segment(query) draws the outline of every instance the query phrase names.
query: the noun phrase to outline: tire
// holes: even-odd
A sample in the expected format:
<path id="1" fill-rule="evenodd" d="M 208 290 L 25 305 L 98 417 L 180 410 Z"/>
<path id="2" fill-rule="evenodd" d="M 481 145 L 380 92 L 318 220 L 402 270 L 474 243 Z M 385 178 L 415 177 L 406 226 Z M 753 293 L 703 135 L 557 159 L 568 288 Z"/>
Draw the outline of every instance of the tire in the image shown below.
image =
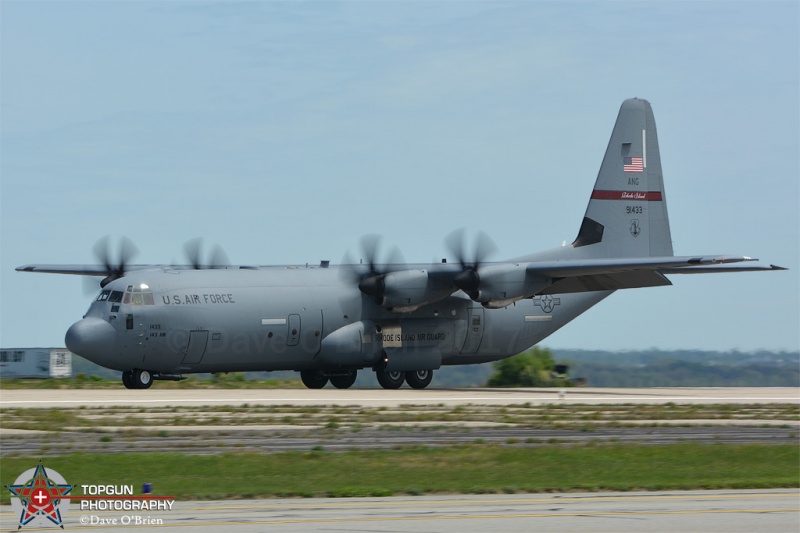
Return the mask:
<path id="1" fill-rule="evenodd" d="M 133 381 L 133 371 L 129 371 L 122 372 L 122 382 L 126 389 L 134 389 L 135 385 Z"/>
<path id="2" fill-rule="evenodd" d="M 357 370 L 351 370 L 348 374 L 344 375 L 339 375 L 330 377 L 330 381 L 333 386 L 338 389 L 347 389 L 351 387 L 355 382 L 357 377 Z"/>
<path id="3" fill-rule="evenodd" d="M 153 382 L 152 374 L 148 370 L 136 369 L 132 371 L 132 376 L 131 380 L 133 385 L 133 388 L 138 389 L 149 389 Z"/>
<path id="4" fill-rule="evenodd" d="M 431 383 L 433 376 L 433 370 L 419 370 L 417 371 L 410 371 L 405 373 L 405 379 L 409 386 L 415 389 L 424 389 Z"/>
<path id="5" fill-rule="evenodd" d="M 309 389 L 320 389 L 324 387 L 329 380 L 318 371 L 305 370 L 300 372 L 302 381 L 305 386 Z"/>
<path id="6" fill-rule="evenodd" d="M 399 389 L 402 385 L 405 379 L 405 373 L 400 371 L 388 372 L 381 370 L 376 370 L 376 376 L 379 383 L 384 389 Z"/>

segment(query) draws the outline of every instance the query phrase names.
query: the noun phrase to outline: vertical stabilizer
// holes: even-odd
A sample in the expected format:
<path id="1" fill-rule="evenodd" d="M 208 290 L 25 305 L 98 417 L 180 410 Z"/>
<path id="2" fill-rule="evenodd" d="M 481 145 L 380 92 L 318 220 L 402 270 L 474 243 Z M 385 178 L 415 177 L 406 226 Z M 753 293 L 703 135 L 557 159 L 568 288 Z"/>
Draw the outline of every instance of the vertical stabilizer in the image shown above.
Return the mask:
<path id="1" fill-rule="evenodd" d="M 652 109 L 648 101 L 634 98 L 624 101 L 621 107 L 577 238 L 573 243 L 573 248 L 586 247 L 582 251 L 587 257 L 627 257 L 672 256 L 673 254 L 656 128 Z"/>

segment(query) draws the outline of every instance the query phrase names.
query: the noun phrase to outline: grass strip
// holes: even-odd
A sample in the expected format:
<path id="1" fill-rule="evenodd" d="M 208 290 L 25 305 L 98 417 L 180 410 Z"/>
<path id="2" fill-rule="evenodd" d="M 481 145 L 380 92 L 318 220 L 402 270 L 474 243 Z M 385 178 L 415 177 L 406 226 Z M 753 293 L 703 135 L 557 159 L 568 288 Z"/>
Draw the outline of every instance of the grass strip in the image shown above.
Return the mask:
<path id="1" fill-rule="evenodd" d="M 173 453 L 104 455 L 78 454 L 45 459 L 44 466 L 58 471 L 71 484 L 133 485 L 137 492 L 145 482 L 151 483 L 155 494 L 172 495 L 179 499 L 225 499 L 262 497 L 367 496 L 388 496 L 396 494 L 538 492 L 558 491 L 720 489 L 800 487 L 800 445 L 738 445 L 681 443 L 655 446 L 608 444 L 594 444 L 571 447 L 522 448 L 480 444 L 436 448 L 416 447 L 385 451 L 328 452 L 324 451 L 200 456 Z M 11 484 L 19 474 L 37 464 L 38 457 L 0 458 L 3 484 Z M 2 503 L 9 503 L 7 492 Z M 74 494 L 81 494 L 79 486 Z"/>
<path id="2" fill-rule="evenodd" d="M 727 421 L 734 423 L 745 420 L 756 421 L 763 425 L 782 425 L 789 428 L 800 419 L 800 404 L 741 404 L 589 405 L 577 404 L 490 406 L 473 404 L 454 407 L 439 405 L 384 407 L 267 405 L 158 407 L 90 407 L 49 409 L 35 408 L 2 408 L 3 429 L 92 428 L 99 426 L 141 430 L 153 425 L 164 426 L 188 426 L 221 425 L 234 421 L 241 430 L 249 424 L 309 425 L 337 427 L 373 424 L 484 422 L 496 422 L 534 428 L 591 428 L 597 426 L 653 425 L 686 421 L 691 424 Z"/>

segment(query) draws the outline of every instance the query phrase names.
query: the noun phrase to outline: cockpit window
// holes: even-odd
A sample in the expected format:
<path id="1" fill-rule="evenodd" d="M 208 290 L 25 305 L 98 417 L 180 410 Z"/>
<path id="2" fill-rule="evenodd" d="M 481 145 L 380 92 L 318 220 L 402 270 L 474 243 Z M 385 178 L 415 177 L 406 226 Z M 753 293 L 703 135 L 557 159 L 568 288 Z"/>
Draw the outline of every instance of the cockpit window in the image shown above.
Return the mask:
<path id="1" fill-rule="evenodd" d="M 108 299 L 109 302 L 114 303 L 118 303 L 122 301 L 123 295 L 123 291 L 112 291 Z"/>
<path id="2" fill-rule="evenodd" d="M 122 296 L 122 303 L 126 305 L 132 305 L 136 306 L 145 305 L 154 305 L 154 298 L 152 292 L 147 284 L 143 283 L 135 286 L 128 286 L 127 289 Z"/>
<path id="3" fill-rule="evenodd" d="M 107 301 L 111 303 L 120 303 L 123 298 L 123 291 L 102 290 L 96 299 L 99 302 L 103 302 Z"/>

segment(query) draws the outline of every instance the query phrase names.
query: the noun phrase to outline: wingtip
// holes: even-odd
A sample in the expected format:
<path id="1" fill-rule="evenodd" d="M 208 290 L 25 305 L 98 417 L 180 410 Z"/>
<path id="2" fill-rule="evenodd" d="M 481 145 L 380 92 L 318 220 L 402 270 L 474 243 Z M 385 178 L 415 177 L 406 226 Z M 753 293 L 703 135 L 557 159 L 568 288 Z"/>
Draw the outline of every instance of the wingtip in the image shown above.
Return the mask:
<path id="1" fill-rule="evenodd" d="M 772 264 L 770 264 L 771 269 L 774 270 L 789 270 L 788 268 L 779 266 Z"/>

